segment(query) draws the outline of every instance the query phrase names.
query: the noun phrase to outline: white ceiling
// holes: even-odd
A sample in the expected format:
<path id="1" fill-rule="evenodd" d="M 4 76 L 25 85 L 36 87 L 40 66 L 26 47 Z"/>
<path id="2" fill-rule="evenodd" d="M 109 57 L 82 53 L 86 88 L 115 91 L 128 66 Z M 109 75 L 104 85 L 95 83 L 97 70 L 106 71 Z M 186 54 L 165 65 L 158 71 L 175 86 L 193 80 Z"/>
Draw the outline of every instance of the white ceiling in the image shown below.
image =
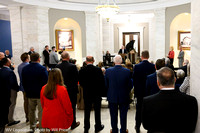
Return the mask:
<path id="1" fill-rule="evenodd" d="M 68 10 L 83 11 L 95 12 L 95 7 L 99 4 L 104 3 L 108 0 L 0 0 L 0 10 L 0 14 L 5 14 L 5 10 L 7 10 L 7 14 L 8 14 L 8 10 L 7 7 L 10 6 L 11 6 L 32 5 L 45 7 L 52 8 Z M 189 3 L 192 1 L 190 0 L 115 0 L 116 4 L 120 7 L 120 14 L 138 13 L 149 11 L 153 11 L 154 9 L 170 7 L 171 6 L 175 6 L 183 4 Z M 114 3 L 112 1 L 114 0 L 109 0 L 111 1 L 110 4 Z M 2 4 L 3 6 L 2 8 L 1 6 Z"/>
<path id="2" fill-rule="evenodd" d="M 95 7 L 99 4 L 97 3 L 104 3 L 108 0 L 0 0 L 0 5 L 10 6 L 15 5 L 25 4 L 32 5 L 42 6 L 50 8 L 64 9 L 68 10 L 87 11 L 95 11 Z M 163 8 L 189 3 L 192 1 L 190 0 L 115 0 L 117 5 L 119 5 L 120 9 L 120 12 L 134 11 L 149 10 L 150 10 L 158 8 Z M 109 0 L 112 1 L 109 3 L 112 3 L 113 0 Z"/>

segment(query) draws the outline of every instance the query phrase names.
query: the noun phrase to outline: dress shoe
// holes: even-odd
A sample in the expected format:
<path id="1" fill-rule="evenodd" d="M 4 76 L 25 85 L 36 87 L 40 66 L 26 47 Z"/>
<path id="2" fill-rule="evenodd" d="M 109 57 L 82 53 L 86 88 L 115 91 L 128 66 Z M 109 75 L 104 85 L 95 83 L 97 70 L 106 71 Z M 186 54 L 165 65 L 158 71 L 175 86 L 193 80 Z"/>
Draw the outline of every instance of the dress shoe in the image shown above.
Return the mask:
<path id="1" fill-rule="evenodd" d="M 126 129 L 126 133 L 128 133 L 128 129 Z M 112 129 L 111 128 L 110 133 L 112 133 Z"/>
<path id="2" fill-rule="evenodd" d="M 84 130 L 84 133 L 89 133 L 88 130 Z"/>
<path id="3" fill-rule="evenodd" d="M 20 121 L 14 121 L 10 123 L 9 122 L 7 126 L 10 126 L 20 123 Z"/>
<path id="4" fill-rule="evenodd" d="M 79 126 L 80 124 L 80 122 L 77 122 L 71 126 L 71 130 L 72 130 Z"/>
<path id="5" fill-rule="evenodd" d="M 104 129 L 104 125 L 102 124 L 100 127 L 96 128 L 95 129 L 95 133 L 97 133 Z"/>
<path id="6" fill-rule="evenodd" d="M 136 133 L 140 133 L 140 129 L 135 126 Z"/>

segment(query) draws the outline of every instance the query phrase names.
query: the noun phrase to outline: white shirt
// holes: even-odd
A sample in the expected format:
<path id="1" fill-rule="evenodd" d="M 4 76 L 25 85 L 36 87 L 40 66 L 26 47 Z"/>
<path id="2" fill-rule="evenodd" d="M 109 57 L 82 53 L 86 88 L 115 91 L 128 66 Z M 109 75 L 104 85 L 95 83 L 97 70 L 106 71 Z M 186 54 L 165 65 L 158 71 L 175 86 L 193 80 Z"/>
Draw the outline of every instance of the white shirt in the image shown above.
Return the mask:
<path id="1" fill-rule="evenodd" d="M 163 88 L 160 90 L 174 90 L 174 88 Z"/>

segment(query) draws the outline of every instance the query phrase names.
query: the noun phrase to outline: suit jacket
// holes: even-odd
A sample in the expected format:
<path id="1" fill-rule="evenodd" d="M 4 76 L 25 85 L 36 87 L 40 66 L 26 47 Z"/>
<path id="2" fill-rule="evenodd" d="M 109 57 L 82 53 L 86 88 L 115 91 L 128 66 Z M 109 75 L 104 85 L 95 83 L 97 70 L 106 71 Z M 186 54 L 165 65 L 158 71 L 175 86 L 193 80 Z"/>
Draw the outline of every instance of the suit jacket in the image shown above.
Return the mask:
<path id="1" fill-rule="evenodd" d="M 18 72 L 20 80 L 20 85 L 19 90 L 24 92 L 24 89 L 22 83 L 22 70 L 25 66 L 29 64 L 30 63 L 24 62 L 22 63 L 18 66 Z"/>
<path id="2" fill-rule="evenodd" d="M 107 98 L 109 102 L 114 103 L 128 103 L 129 101 L 129 95 L 130 91 L 132 88 L 132 84 L 130 70 L 122 67 L 121 65 L 116 65 L 116 66 L 109 68 L 106 71 L 105 78 L 105 82 L 106 88 L 108 88 Z"/>
<path id="3" fill-rule="evenodd" d="M 184 50 L 180 51 L 178 57 L 179 62 L 179 66 L 180 68 L 183 64 L 184 58 L 184 51 L 182 51 Z"/>
<path id="4" fill-rule="evenodd" d="M 141 97 L 145 96 L 146 81 L 147 75 L 149 75 L 155 72 L 155 68 L 154 64 L 149 63 L 147 60 L 145 60 L 141 62 L 140 63 L 135 65 L 133 71 L 133 79 L 134 91 L 134 95 L 137 97 Z"/>
<path id="5" fill-rule="evenodd" d="M 24 89 L 26 93 L 26 96 L 29 98 L 35 98 L 39 99 L 40 97 L 40 92 L 43 86 L 47 83 L 48 77 L 48 73 L 45 67 L 41 65 L 38 63 L 31 63 L 29 64 L 22 69 L 22 84 Z"/>
<path id="6" fill-rule="evenodd" d="M 90 64 L 91 65 L 88 65 L 84 68 L 79 71 L 79 82 L 80 84 L 83 88 L 83 96 L 85 101 L 92 101 L 97 98 L 101 98 L 102 94 L 105 89 L 105 85 L 104 78 L 103 74 L 100 68 Z"/>
<path id="7" fill-rule="evenodd" d="M 71 95 L 77 95 L 78 91 L 78 71 L 76 65 L 72 64 L 67 61 L 62 61 L 62 63 L 57 65 L 56 67 L 60 69 L 62 73 L 64 81 L 64 85 L 65 84 L 67 89 L 70 96 L 71 98 Z"/>
<path id="8" fill-rule="evenodd" d="M 49 52 L 46 50 L 44 50 L 43 53 L 44 59 L 44 63 L 45 65 L 49 65 Z"/>
<path id="9" fill-rule="evenodd" d="M 8 120 L 8 115 L 10 103 L 10 94 L 11 89 L 18 91 L 19 89 L 19 87 L 17 81 L 16 76 L 12 70 L 10 68 L 6 67 L 2 67 L 2 69 L 0 69 L 0 84 L 1 88 L 0 99 L 0 103 L 1 107 L 0 112 L 0 127 L 5 126 L 3 125 L 7 124 Z"/>
<path id="10" fill-rule="evenodd" d="M 118 54 L 122 54 L 122 49 L 120 49 L 118 53 Z M 127 50 L 125 48 L 124 50 L 124 54 L 127 54 Z"/>
<path id="11" fill-rule="evenodd" d="M 196 124 L 197 120 L 198 107 L 197 106 L 197 101 L 195 97 L 183 94 L 183 93 L 173 90 L 161 90 L 160 92 L 156 94 L 151 96 L 145 97 L 143 103 L 142 118 L 142 122 L 145 129 L 149 131 L 149 133 L 154 132 L 173 133 L 192 133 L 195 129 Z"/>
<path id="12" fill-rule="evenodd" d="M 53 51 L 52 50 L 49 56 L 49 64 L 58 64 L 58 62 L 59 62 L 57 53 Z"/>
<path id="13" fill-rule="evenodd" d="M 146 85 L 146 91 L 145 89 L 146 95 L 144 96 L 147 96 L 155 94 L 160 91 L 160 90 L 157 84 L 157 76 L 156 72 L 147 76 Z"/>
<path id="14" fill-rule="evenodd" d="M 33 53 L 35 53 L 35 51 L 31 52 L 33 51 L 29 51 L 28 54 L 31 55 Z"/>
<path id="15" fill-rule="evenodd" d="M 5 55 L 5 57 L 11 59 L 13 57 L 10 55 Z"/>

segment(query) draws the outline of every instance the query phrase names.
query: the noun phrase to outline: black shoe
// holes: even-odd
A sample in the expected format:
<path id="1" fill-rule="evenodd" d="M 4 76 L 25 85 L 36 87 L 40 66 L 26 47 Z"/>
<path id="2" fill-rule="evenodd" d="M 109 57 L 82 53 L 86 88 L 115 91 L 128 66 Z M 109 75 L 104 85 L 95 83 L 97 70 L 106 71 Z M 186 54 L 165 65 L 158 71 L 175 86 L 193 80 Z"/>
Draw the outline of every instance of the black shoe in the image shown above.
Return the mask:
<path id="1" fill-rule="evenodd" d="M 10 126 L 20 123 L 20 121 L 14 121 L 10 123 L 9 122 L 7 126 Z"/>
<path id="2" fill-rule="evenodd" d="M 29 119 L 26 119 L 26 123 L 30 122 L 29 121 Z"/>
<path id="3" fill-rule="evenodd" d="M 140 129 L 135 126 L 136 133 L 140 133 Z"/>
<path id="4" fill-rule="evenodd" d="M 76 122 L 75 124 L 71 125 L 71 130 L 72 130 L 79 126 L 80 124 L 80 122 Z"/>
<path id="5" fill-rule="evenodd" d="M 96 128 L 95 129 L 95 133 L 97 133 L 104 129 L 104 125 L 102 124 L 100 127 Z"/>
<path id="6" fill-rule="evenodd" d="M 88 130 L 84 130 L 84 133 L 89 133 Z"/>

